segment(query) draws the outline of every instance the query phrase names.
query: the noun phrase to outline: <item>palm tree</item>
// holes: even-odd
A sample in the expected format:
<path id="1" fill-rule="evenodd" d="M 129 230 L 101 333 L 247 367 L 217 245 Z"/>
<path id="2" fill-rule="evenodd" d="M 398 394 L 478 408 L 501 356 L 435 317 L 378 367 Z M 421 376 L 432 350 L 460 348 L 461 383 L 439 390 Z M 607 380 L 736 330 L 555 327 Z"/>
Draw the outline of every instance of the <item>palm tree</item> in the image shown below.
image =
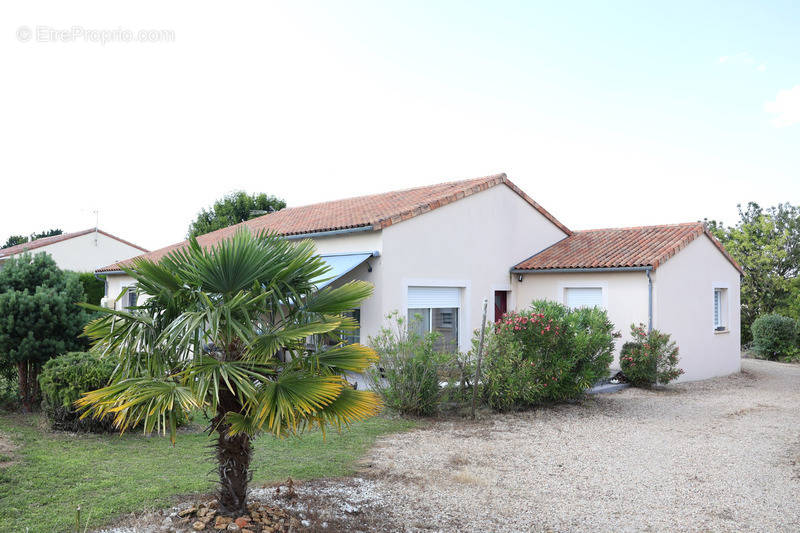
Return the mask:
<path id="1" fill-rule="evenodd" d="M 92 349 L 117 360 L 117 368 L 109 386 L 83 395 L 77 405 L 85 410 L 83 416 L 111 416 L 121 432 L 141 425 L 145 432 L 169 432 L 174 445 L 178 420 L 201 408 L 210 415 L 209 434 L 217 433 L 215 447 L 219 478 L 218 499 L 221 512 L 233 515 L 245 513 L 253 438 L 264 431 L 280 437 L 296 434 L 312 426 L 340 428 L 378 413 L 381 402 L 373 392 L 353 390 L 342 376 L 346 372 L 362 372 L 378 359 L 371 348 L 340 343 L 318 352 L 306 348 L 306 337 L 315 336 L 338 339 L 341 332 L 358 326 L 342 313 L 356 307 L 372 293 L 372 285 L 358 280 L 336 288 L 315 289 L 328 270 L 309 240 L 294 244 L 273 234 L 251 235 L 246 229 L 205 250 L 193 238 L 186 248 L 173 251 L 157 263 L 143 259 L 135 260 L 126 272 L 136 280 L 136 289 L 141 296 L 139 306 L 122 311 L 84 305 L 105 315 L 87 324 L 84 334 L 93 341 Z"/>

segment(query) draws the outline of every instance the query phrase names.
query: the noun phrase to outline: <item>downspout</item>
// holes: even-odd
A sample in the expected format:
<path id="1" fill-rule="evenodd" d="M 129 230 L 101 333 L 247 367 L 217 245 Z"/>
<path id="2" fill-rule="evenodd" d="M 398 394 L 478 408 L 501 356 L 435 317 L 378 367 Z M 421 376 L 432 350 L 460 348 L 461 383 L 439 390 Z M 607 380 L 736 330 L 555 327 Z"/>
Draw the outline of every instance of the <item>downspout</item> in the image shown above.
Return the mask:
<path id="1" fill-rule="evenodd" d="M 104 283 L 104 298 L 108 298 L 108 283 L 107 274 L 103 276 L 102 280 Z M 97 280 L 101 280 L 100 276 L 95 272 L 94 271 L 94 276 Z M 101 305 L 102 303 L 102 298 L 101 300 Z"/>
<path id="2" fill-rule="evenodd" d="M 108 297 L 108 284 L 107 275 L 106 275 L 101 279 L 97 272 L 93 272 L 94 276 L 98 281 L 103 281 L 104 283 L 104 296 Z"/>
<path id="3" fill-rule="evenodd" d="M 649 269 L 645 270 L 648 282 L 648 333 L 652 331 L 653 325 L 653 286 L 652 282 L 651 273 L 652 268 L 647 268 Z"/>

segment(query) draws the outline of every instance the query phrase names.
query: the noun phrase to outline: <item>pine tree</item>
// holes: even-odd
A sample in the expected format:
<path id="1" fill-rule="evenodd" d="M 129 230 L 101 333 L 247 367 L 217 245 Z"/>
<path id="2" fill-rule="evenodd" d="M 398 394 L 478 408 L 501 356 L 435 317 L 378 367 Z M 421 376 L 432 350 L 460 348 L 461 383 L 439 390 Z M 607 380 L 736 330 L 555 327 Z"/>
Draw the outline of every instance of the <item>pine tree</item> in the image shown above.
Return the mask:
<path id="1" fill-rule="evenodd" d="M 85 348 L 87 342 L 79 336 L 88 317 L 86 312 L 74 304 L 85 301 L 83 287 L 77 275 L 60 270 L 53 259 L 45 253 L 33 255 L 27 253 L 6 260 L 0 270 L 0 366 L 7 374 L 16 370 L 19 381 L 20 397 L 24 409 L 30 411 L 38 394 L 37 377 L 42 364 L 56 355 Z"/>

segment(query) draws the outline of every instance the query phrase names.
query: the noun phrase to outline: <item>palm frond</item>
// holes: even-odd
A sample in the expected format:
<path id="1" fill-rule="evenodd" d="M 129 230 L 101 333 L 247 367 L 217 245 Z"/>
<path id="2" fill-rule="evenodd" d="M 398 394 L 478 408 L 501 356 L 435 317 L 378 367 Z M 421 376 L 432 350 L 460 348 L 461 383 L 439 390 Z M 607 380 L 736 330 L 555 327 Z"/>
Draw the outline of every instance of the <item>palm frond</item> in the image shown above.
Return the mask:
<path id="1" fill-rule="evenodd" d="M 313 369 L 322 368 L 338 374 L 346 372 L 351 372 L 362 373 L 370 366 L 378 361 L 378 357 L 376 353 L 372 348 L 359 344 L 348 344 L 317 352 L 308 356 L 309 363 Z"/>
<path id="2" fill-rule="evenodd" d="M 292 326 L 274 328 L 257 336 L 251 344 L 250 350 L 246 357 L 262 360 L 270 358 L 280 349 L 302 340 L 309 336 L 328 333 L 340 329 L 343 321 L 343 317 L 325 317 L 321 320 Z"/>
<path id="3" fill-rule="evenodd" d="M 369 282 L 356 280 L 335 288 L 327 287 L 315 293 L 309 298 L 304 307 L 304 311 L 311 313 L 315 313 L 329 315 L 338 315 L 359 306 L 361 302 L 372 295 L 374 288 Z"/>
<path id="4" fill-rule="evenodd" d="M 340 376 L 317 376 L 293 372 L 281 374 L 275 381 L 264 383 L 255 400 L 246 406 L 248 414 L 254 418 L 256 426 L 260 429 L 265 429 L 276 435 L 295 434 L 302 421 L 335 400 L 346 384 Z"/>
<path id="5" fill-rule="evenodd" d="M 131 379 L 119 381 L 103 388 L 86 393 L 75 402 L 76 407 L 83 410 L 81 418 L 92 416 L 96 417 L 113 416 L 115 426 L 123 432 L 142 423 L 144 432 L 151 433 L 154 429 L 164 433 L 169 426 L 171 442 L 175 443 L 175 434 L 179 415 L 187 416 L 192 410 L 201 407 L 189 388 L 181 385 L 173 379 L 165 379 L 159 380 L 148 378 Z"/>
<path id="6" fill-rule="evenodd" d="M 208 404 L 212 410 L 216 410 L 219 400 L 220 387 L 225 387 L 243 404 L 256 393 L 256 387 L 254 383 L 267 382 L 275 373 L 275 366 L 271 365 L 248 361 L 220 361 L 210 356 L 203 356 L 182 373 L 193 395 L 202 402 Z"/>
<path id="7" fill-rule="evenodd" d="M 375 392 L 356 390 L 346 386 L 340 393 L 336 400 L 328 404 L 313 415 L 312 419 L 324 429 L 325 423 L 330 424 L 340 429 L 344 426 L 348 426 L 354 422 L 361 421 L 376 415 L 382 410 L 382 401 Z"/>
<path id="8" fill-rule="evenodd" d="M 242 413 L 228 412 L 225 420 L 230 426 L 228 431 L 230 435 L 243 434 L 253 435 L 257 434 L 262 430 L 256 418 L 252 416 Z"/>

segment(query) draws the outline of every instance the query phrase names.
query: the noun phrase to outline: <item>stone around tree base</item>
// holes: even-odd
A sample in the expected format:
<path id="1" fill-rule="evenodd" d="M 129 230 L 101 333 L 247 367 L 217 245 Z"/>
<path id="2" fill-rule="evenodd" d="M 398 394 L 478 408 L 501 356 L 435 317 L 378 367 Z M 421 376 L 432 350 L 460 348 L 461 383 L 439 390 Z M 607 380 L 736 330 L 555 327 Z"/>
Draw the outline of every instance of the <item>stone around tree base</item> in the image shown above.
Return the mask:
<path id="1" fill-rule="evenodd" d="M 184 526 L 191 524 L 192 531 L 213 532 L 233 531 L 255 533 L 283 533 L 294 532 L 302 530 L 300 520 L 285 510 L 256 501 L 249 504 L 247 514 L 236 517 L 226 516 L 219 513 L 216 500 L 207 502 L 192 506 L 177 513 L 174 519 L 176 521 L 175 526 Z"/>

